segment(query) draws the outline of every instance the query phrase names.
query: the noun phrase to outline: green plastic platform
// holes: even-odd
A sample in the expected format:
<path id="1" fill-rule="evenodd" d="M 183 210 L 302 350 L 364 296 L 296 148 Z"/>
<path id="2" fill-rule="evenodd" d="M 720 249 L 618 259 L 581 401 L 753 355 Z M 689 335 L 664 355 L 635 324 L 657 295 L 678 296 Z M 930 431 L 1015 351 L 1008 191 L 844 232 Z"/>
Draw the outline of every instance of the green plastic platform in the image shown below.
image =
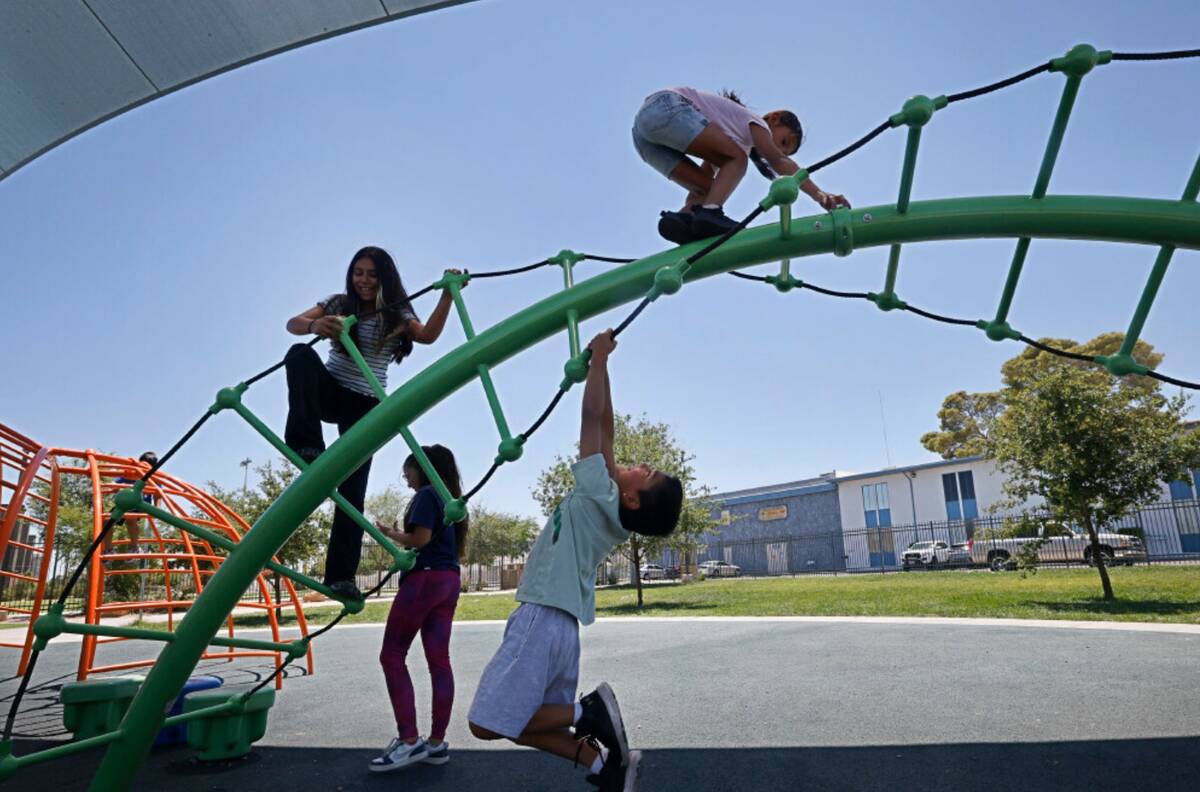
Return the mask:
<path id="1" fill-rule="evenodd" d="M 125 713 L 145 678 L 141 675 L 129 675 L 69 683 L 62 688 L 61 699 L 63 706 L 63 723 L 65 728 L 73 733 L 75 740 L 81 740 L 107 733 L 118 728 Z"/>
<path id="2" fill-rule="evenodd" d="M 198 758 L 204 761 L 218 761 L 232 759 L 246 755 L 254 742 L 262 738 L 266 732 L 268 711 L 275 702 L 275 690 L 269 686 L 254 692 L 243 706 L 238 708 L 188 722 L 187 740 L 189 745 L 199 751 Z M 236 696 L 244 695 L 245 691 L 231 691 L 221 688 L 191 693 L 184 701 L 183 714 L 206 708 L 224 704 Z"/>

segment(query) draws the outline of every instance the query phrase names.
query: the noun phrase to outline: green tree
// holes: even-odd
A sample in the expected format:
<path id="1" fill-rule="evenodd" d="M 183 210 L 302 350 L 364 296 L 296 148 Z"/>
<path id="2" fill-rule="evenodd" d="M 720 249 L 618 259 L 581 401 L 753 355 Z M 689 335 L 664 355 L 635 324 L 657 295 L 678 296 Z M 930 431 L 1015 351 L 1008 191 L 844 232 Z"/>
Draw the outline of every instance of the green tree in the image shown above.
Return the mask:
<path id="1" fill-rule="evenodd" d="M 492 564 L 497 558 L 511 558 L 521 556 L 528 552 L 536 538 L 539 528 L 536 521 L 527 517 L 492 510 L 480 505 L 474 505 L 471 510 L 464 563 L 486 565 Z"/>
<path id="2" fill-rule="evenodd" d="M 1033 496 L 1043 498 L 1053 520 L 1083 526 L 1091 542 L 1090 557 L 1098 570 L 1105 600 L 1115 599 L 1097 533 L 1104 527 L 1159 497 L 1161 483 L 1183 475 L 1188 455 L 1195 453 L 1195 433 L 1180 431 L 1187 399 L 1164 397 L 1156 381 L 1142 377 L 1114 378 L 1098 367 L 1031 349 L 1004 364 L 1003 410 L 988 433 L 987 451 L 1007 478 L 1004 488 L 1011 506 L 1020 506 Z M 1062 339 L 1049 340 L 1056 346 L 1085 354 L 1102 354 L 1116 349 L 1120 334 L 1105 334 L 1083 345 Z M 1133 356 L 1145 365 L 1156 365 L 1161 358 L 1149 344 L 1140 342 Z"/>
<path id="3" fill-rule="evenodd" d="M 256 480 L 252 489 L 236 488 L 227 491 L 211 480 L 207 484 L 207 491 L 242 517 L 251 526 L 297 477 L 300 473 L 286 459 L 280 458 L 277 465 L 270 460 L 255 468 Z M 276 554 L 279 561 L 290 568 L 307 569 L 323 558 L 332 522 L 332 506 L 325 503 L 308 516 L 293 533 Z M 274 583 L 277 599 L 279 595 L 279 577 L 276 573 Z"/>
<path id="4" fill-rule="evenodd" d="M 616 414 L 614 418 L 614 455 L 617 465 L 645 464 L 679 478 L 684 488 L 683 506 L 676 530 L 669 537 L 646 537 L 635 534 L 614 551 L 630 561 L 637 590 L 638 608 L 644 607 L 644 593 L 639 572 L 643 558 L 656 556 L 669 547 L 685 557 L 695 553 L 704 534 L 713 532 L 717 521 L 712 516 L 713 504 L 709 498 L 711 490 L 695 482 L 695 472 L 685 451 L 675 439 L 668 424 L 651 422 L 643 416 L 636 419 L 628 415 Z M 532 494 L 548 518 L 574 484 L 570 468 L 572 460 L 559 456 L 552 465 L 541 473 Z"/>
<path id="5" fill-rule="evenodd" d="M 986 454 L 989 431 L 1005 407 L 1004 393 L 998 391 L 971 393 L 957 391 L 946 396 L 938 413 L 939 429 L 925 434 L 919 440 L 925 448 L 947 459 L 952 459 Z M 1035 347 L 1027 347 L 1018 355 L 1002 365 L 1002 380 L 1005 389 L 1020 389 L 1035 381 L 1042 373 L 1065 366 L 1091 371 L 1097 370 L 1094 364 L 1066 359 L 1045 353 Z M 1112 332 L 1103 334 L 1083 344 L 1060 338 L 1042 338 L 1040 344 L 1086 356 L 1111 355 L 1119 350 L 1123 337 L 1122 333 Z M 1152 345 L 1138 340 L 1132 356 L 1139 362 L 1152 368 L 1161 363 L 1162 355 L 1153 351 Z M 1120 381 L 1122 387 L 1153 391 L 1157 386 L 1154 380 L 1142 377 L 1127 377 Z"/>
<path id="6" fill-rule="evenodd" d="M 925 448 L 948 459 L 982 455 L 985 450 L 988 433 L 1003 408 L 999 392 L 968 393 L 964 391 L 958 391 L 946 397 L 938 414 L 940 429 L 921 436 L 920 441 Z"/>
<path id="7" fill-rule="evenodd" d="M 389 525 L 401 523 L 411 497 L 395 485 L 388 485 L 385 490 L 366 498 L 364 512 L 368 519 L 380 523 Z M 391 567 L 392 556 L 382 547 L 368 537 L 364 541 L 364 550 L 359 569 L 360 573 L 379 573 Z"/>

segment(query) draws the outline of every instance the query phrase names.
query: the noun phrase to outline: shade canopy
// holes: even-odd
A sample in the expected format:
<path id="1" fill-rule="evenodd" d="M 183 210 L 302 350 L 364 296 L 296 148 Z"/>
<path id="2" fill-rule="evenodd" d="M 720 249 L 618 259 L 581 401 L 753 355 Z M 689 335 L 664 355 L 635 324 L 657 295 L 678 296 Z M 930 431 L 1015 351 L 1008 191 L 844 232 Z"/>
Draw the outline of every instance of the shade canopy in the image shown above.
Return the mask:
<path id="1" fill-rule="evenodd" d="M 0 4 L 0 180 L 67 139 L 127 110 L 198 81 L 277 53 L 353 30 L 469 1 L 467 0 L 8 0 Z"/>

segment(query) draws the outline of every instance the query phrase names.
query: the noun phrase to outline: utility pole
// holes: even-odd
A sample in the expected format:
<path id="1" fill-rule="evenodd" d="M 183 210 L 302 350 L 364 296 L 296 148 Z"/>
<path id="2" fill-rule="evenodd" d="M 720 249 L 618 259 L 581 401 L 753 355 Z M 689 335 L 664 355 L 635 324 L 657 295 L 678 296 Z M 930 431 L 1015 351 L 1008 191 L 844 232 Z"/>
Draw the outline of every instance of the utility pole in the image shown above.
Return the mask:
<path id="1" fill-rule="evenodd" d="M 252 459 L 248 458 L 244 458 L 239 464 L 243 469 L 244 473 L 243 482 L 243 497 L 247 496 L 248 470 L 249 467 L 252 463 Z"/>

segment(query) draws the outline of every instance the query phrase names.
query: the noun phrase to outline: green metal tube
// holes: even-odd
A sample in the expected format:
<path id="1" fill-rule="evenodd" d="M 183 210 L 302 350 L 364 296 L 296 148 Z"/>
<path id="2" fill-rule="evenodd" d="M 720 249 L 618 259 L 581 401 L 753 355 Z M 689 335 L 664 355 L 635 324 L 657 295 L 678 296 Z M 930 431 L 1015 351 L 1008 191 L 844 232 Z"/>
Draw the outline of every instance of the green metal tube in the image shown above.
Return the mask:
<path id="1" fill-rule="evenodd" d="M 451 280 L 446 284 L 450 292 L 460 320 L 461 324 L 468 341 L 474 338 L 476 334 L 461 294 L 461 287 L 457 280 Z"/>
<path id="2" fill-rule="evenodd" d="M 920 142 L 922 126 L 910 126 L 907 137 L 905 155 L 902 170 L 897 206 L 897 211 L 902 214 L 906 212 L 909 205 L 918 150 Z"/>
<path id="3" fill-rule="evenodd" d="M 571 357 L 577 357 L 580 353 L 580 342 L 578 324 L 578 312 L 574 309 L 568 309 L 567 314 L 567 324 L 569 347 Z"/>
<path id="4" fill-rule="evenodd" d="M 338 507 L 354 521 L 398 562 L 408 561 L 412 555 L 411 551 L 399 548 L 368 519 L 335 489 L 330 493 L 330 497 Z M 307 463 L 247 407 L 238 399 L 231 408 L 240 416 L 261 436 L 273 447 L 301 471 L 307 467 Z M 359 354 L 356 348 L 353 354 Z"/>
<path id="5" fill-rule="evenodd" d="M 896 244 L 890 247 L 887 271 L 885 279 L 884 294 L 889 295 L 893 294 L 898 271 L 899 258 L 902 245 Z"/>
<path id="6" fill-rule="evenodd" d="M 1033 192 L 1033 198 L 1042 198 L 1046 194 L 1051 176 L 1061 145 L 1069 118 L 1082 80 L 1082 76 L 1068 75 L 1049 138 L 1043 157 Z"/>
<path id="7" fill-rule="evenodd" d="M 219 569 L 178 626 L 175 640 L 165 646 L 129 709 L 122 727 L 127 737 L 109 747 L 91 787 L 105 792 L 129 787 L 158 729 L 166 703 L 176 696 L 208 643 L 259 571 L 335 486 L 398 433 L 412 437 L 406 426 L 476 376 L 478 364 L 495 367 L 513 355 L 563 330 L 570 308 L 586 319 L 640 298 L 651 288 L 655 272 L 704 247 L 704 241 L 664 251 L 602 274 L 527 307 L 452 350 L 415 375 L 341 437 L 290 485 L 259 519 Z M 912 202 L 903 216 L 891 205 L 852 210 L 856 248 L 948 239 L 1024 237 L 1086 239 L 1200 249 L 1200 205 L 1150 199 L 1073 196 L 1048 197 L 1036 202 L 1027 196 L 999 196 Z M 832 252 L 835 239 L 831 228 L 781 239 L 777 223 L 748 229 L 696 263 L 686 276 L 689 282 L 752 265 Z M 807 229 L 827 215 L 805 217 L 800 224 Z M 872 223 L 862 223 L 863 213 L 873 214 Z"/>
<path id="8" fill-rule="evenodd" d="M 227 701 L 222 703 L 189 712 L 185 712 L 172 716 L 166 718 L 163 723 L 163 728 L 175 725 L 220 714 L 236 709 L 238 704 L 231 701 Z"/>
<path id="9" fill-rule="evenodd" d="M 387 394 L 376 376 L 364 359 L 350 335 L 350 329 L 357 320 L 353 315 L 344 319 L 343 328 L 339 340 L 358 367 L 377 398 L 381 401 L 387 398 Z"/>
<path id="10" fill-rule="evenodd" d="M 89 635 L 169 642 L 174 640 L 174 632 L 131 627 L 85 624 L 67 621 L 63 627 L 63 632 L 72 634 Z M 216 636 L 208 643 L 225 647 L 286 653 L 293 649 L 293 644 L 287 643 L 231 637 Z"/>
<path id="11" fill-rule="evenodd" d="M 1045 196 L 1082 78 L 1081 76 L 1068 75 L 1066 81 L 1037 177 L 1032 195 L 1033 199 L 1040 199 Z M 1026 237 L 1018 240 L 1017 244 L 993 323 L 998 326 L 1006 322 L 1029 248 L 1030 239 Z"/>
<path id="12" fill-rule="evenodd" d="M 22 756 L 14 756 L 11 760 L 16 768 L 20 768 L 35 764 L 60 758 L 71 755 L 114 742 L 122 737 L 122 730 L 118 730 L 84 739 L 65 743 L 43 750 Z"/>
<path id="13" fill-rule="evenodd" d="M 444 502 L 448 504 L 454 499 L 447 487 L 407 425 L 402 425 L 398 431 L 428 479 Z M 319 456 L 317 462 L 321 461 Z"/>
<path id="14" fill-rule="evenodd" d="M 1019 238 L 1013 257 L 1003 290 L 1001 298 L 994 320 L 998 324 L 1006 322 L 1007 318 L 1015 292 L 1028 251 L 1030 243 L 1030 237 Z"/>
<path id="15" fill-rule="evenodd" d="M 511 434 L 500 404 L 498 396 L 488 368 L 485 364 L 480 364 L 477 368 L 477 373 L 484 390 L 490 409 L 492 413 L 502 440 L 511 440 Z"/>
<path id="16" fill-rule="evenodd" d="M 791 236 L 792 230 L 792 209 L 791 204 L 780 204 L 780 231 L 781 237 L 785 239 Z"/>
<path id="17" fill-rule="evenodd" d="M 1140 335 L 1174 253 L 1175 247 L 1171 245 L 1164 245 L 1160 249 L 1132 319 L 1123 340 L 1119 355 L 1130 356 Z M 1181 200 L 1185 202 L 1194 202 L 1200 193 L 1200 157 L 1198 157 L 1183 193 Z"/>
<path id="18" fill-rule="evenodd" d="M 181 530 L 185 531 L 225 550 L 231 554 L 223 563 L 227 563 L 240 544 L 202 526 L 197 525 L 166 511 L 151 503 L 145 503 L 144 506 L 139 506 L 138 511 L 146 513 Z M 325 596 L 336 601 L 339 597 L 328 587 L 312 578 L 272 560 L 268 559 L 261 566 L 272 570 Z M 241 590 L 244 591 L 253 581 L 253 576 Z"/>

